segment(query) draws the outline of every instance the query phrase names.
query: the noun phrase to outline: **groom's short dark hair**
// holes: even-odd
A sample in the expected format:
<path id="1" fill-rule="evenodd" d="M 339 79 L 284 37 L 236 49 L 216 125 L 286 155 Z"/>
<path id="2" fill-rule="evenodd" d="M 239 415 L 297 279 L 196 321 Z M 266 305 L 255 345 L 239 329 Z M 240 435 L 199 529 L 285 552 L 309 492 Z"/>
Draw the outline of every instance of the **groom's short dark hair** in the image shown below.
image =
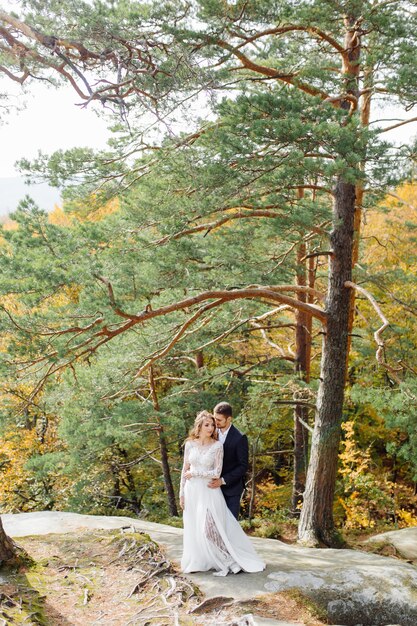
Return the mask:
<path id="1" fill-rule="evenodd" d="M 214 411 L 212 412 L 216 413 L 230 417 L 232 416 L 232 408 L 230 404 L 226 402 L 220 402 L 214 407 Z"/>

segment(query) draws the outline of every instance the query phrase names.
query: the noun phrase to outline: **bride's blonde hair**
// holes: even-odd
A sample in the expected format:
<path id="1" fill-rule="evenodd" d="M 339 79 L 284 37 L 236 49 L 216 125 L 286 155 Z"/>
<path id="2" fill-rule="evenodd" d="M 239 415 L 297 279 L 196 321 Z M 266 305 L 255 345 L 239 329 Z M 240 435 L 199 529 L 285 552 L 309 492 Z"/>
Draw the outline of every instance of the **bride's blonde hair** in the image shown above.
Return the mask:
<path id="1" fill-rule="evenodd" d="M 212 440 L 217 440 L 218 436 L 216 424 L 213 414 L 208 411 L 204 410 L 200 412 L 196 416 L 193 427 L 190 429 L 188 439 L 186 440 L 194 440 L 198 438 L 200 434 L 201 428 L 203 423 L 206 419 L 210 419 L 213 421 L 214 429 L 212 436 Z"/>

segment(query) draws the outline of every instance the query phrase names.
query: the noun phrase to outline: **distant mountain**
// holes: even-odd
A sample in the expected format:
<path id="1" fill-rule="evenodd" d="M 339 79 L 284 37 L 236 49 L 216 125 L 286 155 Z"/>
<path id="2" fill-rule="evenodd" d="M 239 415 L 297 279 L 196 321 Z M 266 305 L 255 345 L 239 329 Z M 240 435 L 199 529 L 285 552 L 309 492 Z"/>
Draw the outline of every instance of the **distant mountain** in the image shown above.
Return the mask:
<path id="1" fill-rule="evenodd" d="M 34 185 L 27 185 L 22 178 L 16 177 L 10 177 L 8 178 L 0 178 L 0 217 L 5 217 L 16 209 L 20 201 L 27 195 L 31 196 L 39 207 L 47 211 L 52 211 L 56 204 L 61 205 L 61 198 L 59 190 L 52 188 L 45 183 Z"/>

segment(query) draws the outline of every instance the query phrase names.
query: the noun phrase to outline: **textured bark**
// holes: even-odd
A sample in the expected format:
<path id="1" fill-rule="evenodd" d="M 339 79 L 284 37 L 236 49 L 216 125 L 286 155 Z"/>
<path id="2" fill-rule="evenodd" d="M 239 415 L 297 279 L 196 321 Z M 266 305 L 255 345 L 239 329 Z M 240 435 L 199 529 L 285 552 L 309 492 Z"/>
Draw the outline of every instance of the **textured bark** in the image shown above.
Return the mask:
<path id="1" fill-rule="evenodd" d="M 299 530 L 299 539 L 304 543 L 333 545 L 334 539 L 333 504 L 344 393 L 348 339 L 348 330 L 350 291 L 345 285 L 345 281 L 350 280 L 352 263 L 353 226 L 355 206 L 355 185 L 339 180 L 335 188 L 334 213 L 334 226 L 331 236 L 333 255 L 331 259 L 327 306 L 328 319 L 327 328 L 323 341 L 323 354 L 315 424 L 312 439 L 311 454 Z"/>
<path id="2" fill-rule="evenodd" d="M 164 431 L 161 426 L 158 431 L 159 437 L 160 452 L 161 456 L 164 483 L 167 495 L 169 514 L 176 517 L 178 516 L 178 511 L 176 501 L 175 494 L 172 482 L 170 469 L 168 457 L 168 453 Z"/>
<path id="3" fill-rule="evenodd" d="M 354 224 L 354 236 L 352 260 L 352 269 L 353 271 L 359 259 L 359 247 L 364 197 L 364 189 L 362 184 L 358 184 L 356 188 L 356 198 Z M 371 92 L 373 72 L 375 68 L 364 70 L 364 92 L 361 97 L 361 107 L 360 112 L 361 126 L 368 127 L 370 122 L 371 104 Z M 356 291 L 352 289 L 350 295 L 349 328 L 348 351 L 347 355 L 349 355 L 351 342 L 351 335 L 353 327 L 355 311 Z M 361 165 L 364 169 L 365 164 Z"/>
<path id="4" fill-rule="evenodd" d="M 6 562 L 11 560 L 15 555 L 15 550 L 14 545 L 11 539 L 5 534 L 1 519 L 0 517 L 0 565 Z"/>
<path id="5" fill-rule="evenodd" d="M 294 444 L 293 467 L 292 504 L 291 511 L 293 516 L 298 517 L 304 494 L 308 459 L 309 432 L 303 424 L 309 422 L 308 407 L 297 404 L 294 410 Z M 310 378 L 311 340 L 312 318 L 301 311 L 296 311 L 296 327 L 295 338 L 296 342 L 295 371 L 299 378 L 309 383 Z M 307 282 L 306 254 L 308 249 L 304 243 L 299 246 L 297 253 L 297 286 L 306 286 Z M 308 302 L 308 293 L 300 292 L 299 299 L 304 302 Z"/>
<path id="6" fill-rule="evenodd" d="M 251 485 L 250 498 L 248 516 L 249 520 L 252 520 L 254 507 L 255 503 L 256 487 L 256 460 L 257 442 L 252 444 L 252 465 L 251 469 L 252 477 Z"/>
<path id="7" fill-rule="evenodd" d="M 202 350 L 199 350 L 196 354 L 195 358 L 196 366 L 197 369 L 200 369 L 204 367 L 204 354 Z"/>
<path id="8" fill-rule="evenodd" d="M 157 432 L 158 432 L 159 443 L 164 484 L 167 496 L 168 508 L 170 516 L 178 517 L 178 510 L 171 475 L 169 463 L 169 458 L 164 429 L 158 414 L 160 409 L 159 404 L 158 397 L 156 392 L 155 383 L 153 375 L 152 365 L 149 369 L 149 379 L 153 404 L 156 413 L 156 417 L 158 424 Z"/>

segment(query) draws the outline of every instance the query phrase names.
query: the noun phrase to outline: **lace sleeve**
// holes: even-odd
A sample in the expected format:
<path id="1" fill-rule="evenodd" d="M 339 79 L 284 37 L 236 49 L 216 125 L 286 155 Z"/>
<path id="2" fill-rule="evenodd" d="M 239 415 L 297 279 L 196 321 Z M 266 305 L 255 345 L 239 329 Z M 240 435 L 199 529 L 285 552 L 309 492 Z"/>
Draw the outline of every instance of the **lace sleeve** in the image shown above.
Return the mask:
<path id="1" fill-rule="evenodd" d="M 186 479 L 185 480 L 185 475 L 186 471 L 188 471 L 190 467 L 189 457 L 190 443 L 186 441 L 184 452 L 184 460 L 181 474 L 180 489 L 180 490 L 179 494 L 180 498 L 184 496 L 184 490 Z"/>
<path id="2" fill-rule="evenodd" d="M 197 477 L 208 478 L 220 478 L 223 462 L 223 445 L 218 442 L 214 449 L 214 456 L 213 465 L 212 469 L 202 470 L 193 470 L 193 476 Z"/>

